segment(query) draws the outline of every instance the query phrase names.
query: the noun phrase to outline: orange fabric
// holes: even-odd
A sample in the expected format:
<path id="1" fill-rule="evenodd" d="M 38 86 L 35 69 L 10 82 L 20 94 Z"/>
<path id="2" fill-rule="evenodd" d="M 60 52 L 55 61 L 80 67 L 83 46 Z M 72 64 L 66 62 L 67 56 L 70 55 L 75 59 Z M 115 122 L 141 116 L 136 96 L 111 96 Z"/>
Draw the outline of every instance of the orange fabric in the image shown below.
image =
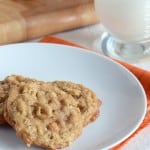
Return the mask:
<path id="1" fill-rule="evenodd" d="M 145 117 L 143 122 L 137 130 L 127 139 L 110 150 L 120 150 L 122 146 L 123 147 L 127 142 L 129 142 L 130 139 L 134 137 L 137 133 L 150 124 L 150 72 L 137 67 L 131 65 L 120 61 L 117 61 L 124 66 L 129 70 L 136 76 L 143 86 L 145 90 L 147 97 L 147 113 Z M 40 42 L 54 43 L 70 45 L 70 46 L 74 46 L 83 48 L 87 49 L 84 47 L 71 42 L 58 38 L 50 36 L 47 36 L 43 38 Z"/>

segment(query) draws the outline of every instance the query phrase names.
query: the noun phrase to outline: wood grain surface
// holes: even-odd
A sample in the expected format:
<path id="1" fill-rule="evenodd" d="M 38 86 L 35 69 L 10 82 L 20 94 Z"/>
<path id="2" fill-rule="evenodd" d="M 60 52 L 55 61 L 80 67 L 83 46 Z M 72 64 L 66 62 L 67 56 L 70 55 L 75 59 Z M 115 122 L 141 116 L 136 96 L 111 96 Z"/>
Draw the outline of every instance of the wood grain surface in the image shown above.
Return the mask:
<path id="1" fill-rule="evenodd" d="M 95 13 L 94 8 L 94 0 L 0 0 L 0 44 L 4 44 L 24 41 L 29 40 L 40 37 L 41 36 L 50 34 L 63 31 L 80 27 L 98 22 L 98 19 Z"/>

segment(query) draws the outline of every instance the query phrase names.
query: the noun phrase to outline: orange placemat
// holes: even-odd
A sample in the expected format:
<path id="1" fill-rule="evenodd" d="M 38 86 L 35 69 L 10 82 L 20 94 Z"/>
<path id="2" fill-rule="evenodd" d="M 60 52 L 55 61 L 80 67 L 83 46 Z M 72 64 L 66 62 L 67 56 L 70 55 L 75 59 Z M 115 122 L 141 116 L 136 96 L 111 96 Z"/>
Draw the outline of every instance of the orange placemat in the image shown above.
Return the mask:
<path id="1" fill-rule="evenodd" d="M 144 128 L 150 124 L 150 72 L 137 67 L 131 65 L 120 61 L 117 61 L 124 66 L 129 70 L 136 76 L 143 86 L 145 90 L 147 97 L 147 112 L 142 124 L 140 126 L 129 138 L 124 141 L 113 148 L 110 150 L 120 150 L 122 146 L 123 147 L 128 141 L 129 143 L 129 140 L 138 134 L 140 130 L 141 131 Z M 74 43 L 58 38 L 51 36 L 47 36 L 43 38 L 40 42 L 55 43 L 69 45 L 83 48 L 87 50 L 88 49 L 84 47 Z"/>

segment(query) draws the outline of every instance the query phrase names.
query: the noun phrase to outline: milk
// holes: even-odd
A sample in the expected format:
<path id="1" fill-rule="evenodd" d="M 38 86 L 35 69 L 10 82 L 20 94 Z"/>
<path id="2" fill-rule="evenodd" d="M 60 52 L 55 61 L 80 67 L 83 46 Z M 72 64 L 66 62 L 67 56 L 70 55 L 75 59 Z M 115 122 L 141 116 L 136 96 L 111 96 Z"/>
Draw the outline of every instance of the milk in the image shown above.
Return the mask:
<path id="1" fill-rule="evenodd" d="M 98 17 L 99 16 L 102 23 L 109 32 L 113 35 L 120 39 L 124 40 L 128 40 L 137 41 L 144 40 L 148 38 L 150 38 L 150 0 L 95 0 L 95 6 Z"/>

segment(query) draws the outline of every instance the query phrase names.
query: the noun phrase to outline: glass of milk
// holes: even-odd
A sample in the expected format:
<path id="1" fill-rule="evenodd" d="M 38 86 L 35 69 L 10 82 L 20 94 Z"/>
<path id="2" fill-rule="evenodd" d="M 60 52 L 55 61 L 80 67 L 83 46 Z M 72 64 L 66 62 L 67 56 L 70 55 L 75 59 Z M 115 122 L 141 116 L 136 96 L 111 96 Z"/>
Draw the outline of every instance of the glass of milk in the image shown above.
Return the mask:
<path id="1" fill-rule="evenodd" d="M 101 44 L 101 49 L 106 55 L 119 59 L 123 60 L 128 62 L 137 61 L 146 57 L 150 56 L 150 0 L 95 0 L 95 6 L 96 12 L 99 17 L 101 22 L 104 27 L 106 32 L 102 35 L 100 46 Z"/>

